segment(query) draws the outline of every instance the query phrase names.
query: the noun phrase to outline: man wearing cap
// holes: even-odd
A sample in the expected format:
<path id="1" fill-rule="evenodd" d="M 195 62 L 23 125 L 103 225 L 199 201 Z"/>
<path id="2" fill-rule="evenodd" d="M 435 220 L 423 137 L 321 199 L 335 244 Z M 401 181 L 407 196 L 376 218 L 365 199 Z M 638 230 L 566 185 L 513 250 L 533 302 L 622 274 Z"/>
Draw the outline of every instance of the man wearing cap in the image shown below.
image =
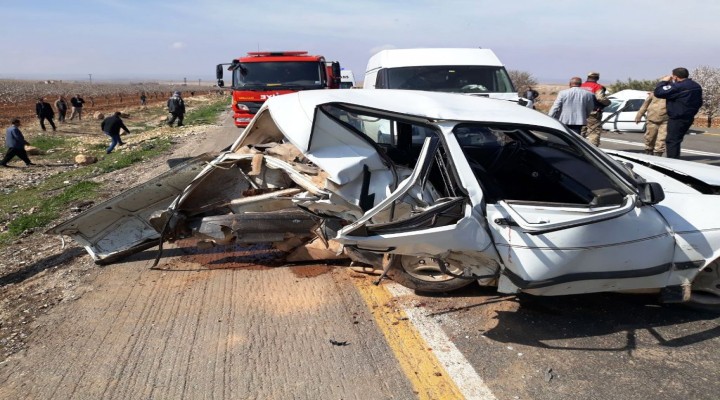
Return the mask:
<path id="1" fill-rule="evenodd" d="M 184 102 L 181 96 L 181 92 L 177 91 L 169 98 L 167 104 L 168 110 L 171 115 L 168 125 L 172 126 L 176 119 L 178 120 L 177 127 L 183 126 L 183 120 L 185 112 L 185 107 Z"/>
<path id="2" fill-rule="evenodd" d="M 666 154 L 668 158 L 680 158 L 681 144 L 692 124 L 696 115 L 703 103 L 701 86 L 697 83 L 689 79 L 689 73 L 687 69 L 681 67 L 673 69 L 672 75 L 663 77 L 654 90 L 654 95 L 659 98 L 666 100 L 666 105 L 668 117 L 666 144 Z"/>
<path id="3" fill-rule="evenodd" d="M 591 143 L 597 147 L 600 147 L 600 139 L 602 131 L 601 123 L 602 119 L 602 112 L 605 106 L 609 105 L 611 102 L 606 96 L 606 88 L 598 83 L 599 78 L 600 76 L 598 72 L 590 72 L 587 77 L 587 80 L 580 87 L 590 92 L 595 96 L 593 109 L 588 117 L 586 126 L 583 130 L 583 136 L 587 138 Z"/>

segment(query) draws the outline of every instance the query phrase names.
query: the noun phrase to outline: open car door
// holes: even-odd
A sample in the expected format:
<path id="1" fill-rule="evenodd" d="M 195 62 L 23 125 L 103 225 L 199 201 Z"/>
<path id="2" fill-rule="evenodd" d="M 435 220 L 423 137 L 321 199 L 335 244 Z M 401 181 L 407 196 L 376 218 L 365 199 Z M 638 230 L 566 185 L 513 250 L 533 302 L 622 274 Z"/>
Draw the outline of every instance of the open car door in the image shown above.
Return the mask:
<path id="1" fill-rule="evenodd" d="M 495 252 L 488 233 L 483 228 L 478 215 L 474 213 L 470 199 L 458 188 L 441 189 L 432 187 L 431 174 L 447 174 L 435 180 L 445 182 L 453 177 L 447 175 L 448 165 L 438 137 L 426 137 L 414 169 L 385 200 L 367 212 L 363 217 L 339 231 L 335 240 L 349 247 L 365 251 L 444 259 L 453 253 L 465 253 L 474 254 L 488 251 L 492 254 L 481 258 L 494 258 Z M 374 219 L 380 215 L 389 213 L 391 217 L 389 221 L 378 222 Z M 429 193 L 439 193 L 450 195 L 434 198 Z"/>

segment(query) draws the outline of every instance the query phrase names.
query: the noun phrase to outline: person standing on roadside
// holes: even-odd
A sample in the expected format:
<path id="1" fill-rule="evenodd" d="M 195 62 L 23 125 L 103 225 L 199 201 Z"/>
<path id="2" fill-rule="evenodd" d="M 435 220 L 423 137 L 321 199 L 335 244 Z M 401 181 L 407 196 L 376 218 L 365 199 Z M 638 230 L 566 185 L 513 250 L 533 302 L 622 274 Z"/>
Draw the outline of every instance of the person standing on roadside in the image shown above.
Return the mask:
<path id="1" fill-rule="evenodd" d="M 569 82 L 569 89 L 561 90 L 558 95 L 549 111 L 548 115 L 560 121 L 577 134 L 581 134 L 581 130 L 587 123 L 588 116 L 593 110 L 595 97 L 588 91 L 580 87 L 582 80 L 578 77 L 572 77 Z"/>
<path id="2" fill-rule="evenodd" d="M 65 121 L 65 118 L 68 107 L 65 99 L 64 96 L 60 95 L 54 104 L 58 114 L 58 122 L 61 123 Z"/>
<path id="3" fill-rule="evenodd" d="M 598 83 L 600 74 L 596 72 L 590 72 L 587 77 L 586 81 L 580 87 L 593 94 L 595 98 L 593 110 L 588 117 L 586 126 L 582 133 L 591 143 L 599 148 L 602 131 L 602 114 L 604 107 L 609 105 L 611 102 L 607 97 L 607 92 L 606 88 Z"/>
<path id="4" fill-rule="evenodd" d="M 71 104 L 72 108 L 71 113 L 70 120 L 73 120 L 77 114 L 78 119 L 81 120 L 82 109 L 85 102 L 83 98 L 78 94 L 77 94 L 72 98 L 71 99 Z"/>
<path id="5" fill-rule="evenodd" d="M 129 129 L 125 125 L 121 118 L 121 112 L 117 111 L 111 116 L 104 119 L 101 124 L 101 128 L 103 132 L 111 138 L 111 145 L 107 148 L 106 153 L 110 154 L 117 145 L 125 145 L 120 136 L 120 129 L 124 130 L 126 133 L 130 133 Z"/>
<path id="6" fill-rule="evenodd" d="M 667 155 L 668 158 L 680 158 L 681 144 L 692 124 L 696 115 L 703 103 L 702 96 L 702 89 L 700 85 L 689 78 L 689 71 L 685 68 L 680 67 L 672 70 L 672 74 L 668 76 L 663 77 L 656 87 L 653 93 L 656 97 L 666 100 L 667 113 L 668 115 L 666 145 Z"/>
<path id="7" fill-rule="evenodd" d="M 181 96 L 181 92 L 177 91 L 168 99 L 167 106 L 169 112 L 172 116 L 168 122 L 168 126 L 172 126 L 176 119 L 178 120 L 177 127 L 183 126 L 183 122 L 185 111 L 185 106 L 184 101 Z"/>
<path id="8" fill-rule="evenodd" d="M 533 109 L 535 109 L 535 101 L 536 103 L 538 96 L 539 98 L 539 92 L 531 87 L 532 86 L 528 86 L 525 92 L 524 96 L 528 101 L 526 105 L 526 107 Z"/>
<path id="9" fill-rule="evenodd" d="M 25 149 L 25 145 L 29 145 L 19 128 L 21 124 L 20 119 L 16 118 L 12 120 L 11 125 L 6 131 L 6 140 L 5 144 L 7 148 L 7 151 L 4 157 L 0 162 L 0 166 L 4 167 L 8 167 L 7 163 L 17 155 L 28 166 L 35 165 L 29 158 Z"/>
<path id="10" fill-rule="evenodd" d="M 36 106 L 36 114 L 40 124 L 42 131 L 46 131 L 46 128 L 44 122 L 46 120 L 48 121 L 54 131 L 56 131 L 56 127 L 53 121 L 54 116 L 54 112 L 50 104 L 48 103 L 42 97 L 37 100 Z"/>
<path id="11" fill-rule="evenodd" d="M 644 138 L 645 140 L 645 153 L 649 155 L 662 156 L 665 151 L 666 144 L 665 143 L 667 132 L 667 123 L 668 119 L 666 105 L 666 100 L 655 97 L 653 93 L 650 93 L 637 113 L 634 121 L 639 124 L 644 115 L 646 118 L 646 125 Z"/>

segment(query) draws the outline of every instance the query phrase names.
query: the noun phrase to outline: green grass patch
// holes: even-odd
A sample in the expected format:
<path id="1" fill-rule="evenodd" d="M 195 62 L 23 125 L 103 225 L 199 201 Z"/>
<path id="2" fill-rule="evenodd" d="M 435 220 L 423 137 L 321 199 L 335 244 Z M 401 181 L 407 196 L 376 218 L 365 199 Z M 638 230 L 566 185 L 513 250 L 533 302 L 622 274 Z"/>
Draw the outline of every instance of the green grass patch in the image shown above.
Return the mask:
<path id="1" fill-rule="evenodd" d="M 161 137 L 146 141 L 132 151 L 116 152 L 108 155 L 103 159 L 92 165 L 57 174 L 49 177 L 36 187 L 18 190 L 0 197 L 0 215 L 14 215 L 7 227 L 7 231 L 0 233 L 0 244 L 7 244 L 13 241 L 23 232 L 29 229 L 44 228 L 50 223 L 59 217 L 61 211 L 73 203 L 82 200 L 93 200 L 102 187 L 100 183 L 87 180 L 99 175 L 124 168 L 138 162 L 142 162 L 157 156 L 168 150 L 172 144 L 170 137 Z M 34 209 L 32 213 L 28 213 L 30 209 Z"/>
<path id="2" fill-rule="evenodd" d="M 96 194 L 101 186 L 98 182 L 82 181 L 65 187 L 60 191 L 55 190 L 49 194 L 45 191 L 44 185 L 35 188 L 23 190 L 12 194 L 3 199 L 1 208 L 18 206 L 15 210 L 22 209 L 18 212 L 25 212 L 34 208 L 33 212 L 28 214 L 22 214 L 12 219 L 7 227 L 7 231 L 0 234 L 0 244 L 8 244 L 26 230 L 44 227 L 59 217 L 61 210 L 74 202 L 91 198 Z"/>
<path id="3" fill-rule="evenodd" d="M 32 138 L 32 146 L 36 147 L 43 151 L 47 151 L 53 149 L 66 147 L 71 145 L 70 141 L 66 138 L 55 135 L 52 136 L 48 135 L 42 135 Z"/>
<path id="4" fill-rule="evenodd" d="M 210 124 L 215 123 L 220 113 L 227 109 L 230 105 L 227 98 L 221 98 L 202 105 L 188 112 L 185 117 L 184 124 L 189 125 L 193 125 Z"/>
<path id="5" fill-rule="evenodd" d="M 0 233 L 0 245 L 6 245 L 17 239 L 23 232 L 40 228 L 44 229 L 59 217 L 61 213 L 73 203 L 82 200 L 95 200 L 103 185 L 90 180 L 97 176 L 125 168 L 133 164 L 147 161 L 168 151 L 172 145 L 172 138 L 168 136 L 146 140 L 131 150 L 117 151 L 107 155 L 94 164 L 49 176 L 37 186 L 13 191 L 0 196 L 0 219 L 8 216 L 7 231 Z M 79 139 L 50 135 L 43 135 L 33 138 L 32 145 L 44 151 L 55 150 L 44 157 L 50 158 L 65 159 L 73 156 L 73 148 L 80 145 Z M 211 124 L 216 122 L 219 114 L 228 108 L 229 102 L 227 98 L 220 98 L 197 107 L 187 114 L 184 122 L 189 125 Z M 125 121 L 129 125 L 133 123 L 132 132 L 136 133 L 156 128 L 154 120 L 159 116 L 164 114 L 164 110 L 159 109 L 145 112 L 136 116 L 137 121 Z M 84 147 L 94 153 L 103 153 L 108 144 L 85 144 Z"/>
<path id="6" fill-rule="evenodd" d="M 170 149 L 172 142 L 169 137 L 161 137 L 143 142 L 139 147 L 132 151 L 115 152 L 107 155 L 104 159 L 95 164 L 100 173 L 106 173 L 125 168 L 135 163 L 143 161 L 157 156 Z"/>

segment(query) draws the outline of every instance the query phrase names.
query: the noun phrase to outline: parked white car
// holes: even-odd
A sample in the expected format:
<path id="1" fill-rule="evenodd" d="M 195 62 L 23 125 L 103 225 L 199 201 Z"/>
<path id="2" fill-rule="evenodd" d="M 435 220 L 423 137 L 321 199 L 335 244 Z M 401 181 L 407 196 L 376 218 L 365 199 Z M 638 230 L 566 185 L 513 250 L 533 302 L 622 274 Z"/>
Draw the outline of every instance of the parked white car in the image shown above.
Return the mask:
<path id="1" fill-rule="evenodd" d="M 69 235 L 84 245 L 94 259 L 104 263 L 157 243 L 192 236 L 217 245 L 242 242 L 265 243 L 287 252 L 318 243 L 354 260 L 386 269 L 391 278 L 408 287 L 429 292 L 450 291 L 475 282 L 496 286 L 500 292 L 548 295 L 655 289 L 666 303 L 691 301 L 717 308 L 720 303 L 720 195 L 720 167 L 622 152 L 603 152 L 578 137 L 553 118 L 506 101 L 444 93 L 401 90 L 335 90 L 302 92 L 270 98 L 229 150 L 212 159 L 202 156 L 53 228 L 50 232 Z M 376 127 L 390 127 L 381 136 Z"/>
<path id="2" fill-rule="evenodd" d="M 602 128 L 610 131 L 645 132 L 646 120 L 644 115 L 640 123 L 635 123 L 635 118 L 645 99 L 649 96 L 649 92 L 645 91 L 627 89 L 608 96 L 612 103 L 603 109 L 603 123 Z"/>

